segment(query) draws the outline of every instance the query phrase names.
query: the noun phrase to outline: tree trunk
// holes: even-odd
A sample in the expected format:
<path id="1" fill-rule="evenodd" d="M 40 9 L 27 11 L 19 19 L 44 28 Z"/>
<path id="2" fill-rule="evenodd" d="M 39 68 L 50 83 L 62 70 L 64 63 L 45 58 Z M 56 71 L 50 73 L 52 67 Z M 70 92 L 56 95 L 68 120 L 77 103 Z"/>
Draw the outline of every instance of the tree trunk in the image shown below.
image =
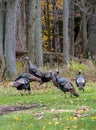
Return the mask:
<path id="1" fill-rule="evenodd" d="M 43 28 L 47 29 L 47 24 L 46 26 L 47 21 L 47 17 L 46 13 L 47 15 L 46 6 L 46 2 L 44 2 L 43 12 L 44 18 L 44 25 L 45 27 Z"/>
<path id="2" fill-rule="evenodd" d="M 35 30 L 35 47 L 36 45 L 35 53 L 36 65 L 39 66 L 43 66 L 43 54 L 42 41 L 42 35 L 41 22 L 41 0 L 38 1 L 38 0 L 37 1 L 37 2 L 36 6 L 37 4 L 36 8 L 37 6 L 36 10 L 37 8 L 36 13 L 36 17 Z"/>
<path id="3" fill-rule="evenodd" d="M 1 0 L 0 3 L 0 80 L 2 80 L 5 67 L 4 54 L 4 43 L 5 33 L 4 35 L 5 31 L 4 33 L 5 29 L 5 15 L 6 17 L 5 12 L 5 1 Z"/>
<path id="4" fill-rule="evenodd" d="M 21 52 L 25 51 L 26 49 L 26 41 L 25 28 L 26 27 L 25 20 L 25 0 L 19 0 L 18 8 L 17 13 L 17 20 L 16 24 L 17 22 L 16 36 L 16 51 Z"/>
<path id="5" fill-rule="evenodd" d="M 5 15 L 4 11 L 5 13 L 4 9 L 5 5 L 4 7 L 4 1 L 2 1 L 4 0 L 0 1 L 0 68 L 2 71 L 2 66 L 4 57 L 3 53 L 4 49 L 3 51 L 4 43 L 3 45 L 4 41 L 3 43 L 4 39 L 4 16 L 5 18 L 4 13 Z"/>
<path id="6" fill-rule="evenodd" d="M 35 33 L 35 29 L 36 15 L 36 0 L 26 0 L 27 5 L 26 3 L 27 6 L 26 9 L 27 7 L 26 12 L 26 18 L 27 16 L 26 21 L 27 26 L 27 30 L 26 34 L 27 32 L 27 38 L 26 36 L 28 47 L 28 54 L 32 62 L 35 62 L 35 51 L 34 53 L 35 47 L 35 39 L 34 41 L 35 35 L 34 37 Z"/>
<path id="7" fill-rule="evenodd" d="M 96 2 L 95 1 L 91 1 L 94 3 L 92 3 L 93 7 L 92 9 L 93 13 L 94 16 L 91 16 L 91 24 L 89 28 L 89 32 L 88 43 L 87 48 L 90 53 L 90 54 L 95 61 L 96 61 L 96 17 L 94 17 L 96 14 Z"/>
<path id="8" fill-rule="evenodd" d="M 69 58 L 69 54 L 68 41 L 68 27 L 69 13 L 69 0 L 63 0 L 63 62 L 66 67 L 67 67 Z"/>
<path id="9" fill-rule="evenodd" d="M 82 17 L 82 31 L 83 45 L 83 56 L 85 54 L 87 43 L 87 24 L 86 19 L 85 8 L 85 4 L 84 0 L 81 0 L 83 6 Z"/>
<path id="10" fill-rule="evenodd" d="M 3 33 L 4 29 L 3 31 L 4 23 L 4 2 L 2 1 L 0 1 L 0 58 L 4 57 L 3 56 Z"/>
<path id="11" fill-rule="evenodd" d="M 54 36 L 55 40 L 55 52 L 59 52 L 60 50 L 60 44 L 59 33 L 58 20 L 58 11 L 57 0 L 55 0 L 52 2 L 53 6 L 53 15 L 54 19 L 53 17 L 54 25 L 54 35 L 55 37 Z"/>
<path id="12" fill-rule="evenodd" d="M 6 67 L 6 74 L 11 75 L 9 76 L 16 75 L 16 58 L 15 54 L 16 46 L 15 48 L 16 44 L 16 17 L 17 7 L 19 0 L 13 0 L 15 1 L 9 0 L 7 3 L 7 8 L 6 12 L 7 10 L 6 14 L 7 12 L 6 16 L 6 20 L 5 33 L 5 51 Z"/>
<path id="13" fill-rule="evenodd" d="M 80 25 L 78 34 L 75 41 L 75 45 L 74 48 L 75 46 L 74 52 L 75 54 L 74 55 L 79 58 L 83 57 L 81 56 L 82 52 L 82 20 L 80 18 Z"/>
<path id="14" fill-rule="evenodd" d="M 46 22 L 48 34 L 48 50 L 50 53 L 51 49 L 51 45 L 50 34 L 50 19 L 49 6 L 49 0 L 46 0 L 47 6 L 47 22 L 46 20 L 47 24 Z"/>
<path id="15" fill-rule="evenodd" d="M 70 56 L 73 60 L 74 56 L 74 0 L 72 1 L 70 1 Z"/>

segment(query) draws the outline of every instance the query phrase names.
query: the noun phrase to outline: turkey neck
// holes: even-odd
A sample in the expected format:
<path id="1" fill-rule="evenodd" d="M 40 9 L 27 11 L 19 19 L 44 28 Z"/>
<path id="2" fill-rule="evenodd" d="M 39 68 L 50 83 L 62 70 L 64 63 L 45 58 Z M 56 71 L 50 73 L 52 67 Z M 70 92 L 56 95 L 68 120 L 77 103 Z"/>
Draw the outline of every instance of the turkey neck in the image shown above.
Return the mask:
<path id="1" fill-rule="evenodd" d="M 55 86 L 58 86 L 57 83 L 56 75 L 55 77 L 53 74 L 52 79 L 52 81 Z"/>
<path id="2" fill-rule="evenodd" d="M 32 67 L 33 65 L 30 60 L 26 63 L 28 63 L 28 68 L 30 69 L 34 69 Z"/>
<path id="3" fill-rule="evenodd" d="M 31 65 L 31 61 L 29 59 L 28 62 L 27 62 L 29 66 Z"/>

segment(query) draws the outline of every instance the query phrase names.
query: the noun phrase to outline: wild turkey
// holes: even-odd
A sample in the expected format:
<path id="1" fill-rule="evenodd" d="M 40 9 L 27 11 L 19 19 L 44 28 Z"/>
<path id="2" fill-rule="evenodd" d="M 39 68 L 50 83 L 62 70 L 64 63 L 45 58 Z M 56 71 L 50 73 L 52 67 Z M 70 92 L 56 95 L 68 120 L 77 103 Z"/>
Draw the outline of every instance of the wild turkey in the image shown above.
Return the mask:
<path id="1" fill-rule="evenodd" d="M 81 70 L 79 70 L 75 80 L 75 82 L 79 90 L 83 90 L 84 93 L 84 87 L 86 83 L 86 78 L 85 77 L 81 72 Z"/>
<path id="2" fill-rule="evenodd" d="M 54 85 L 58 88 L 65 93 L 65 98 L 66 96 L 66 92 L 69 92 L 75 96 L 77 97 L 80 95 L 77 94 L 73 85 L 70 81 L 69 79 L 59 76 L 59 72 L 57 71 L 55 71 L 53 75 L 52 73 L 52 80 Z"/>
<path id="3" fill-rule="evenodd" d="M 41 78 L 41 83 L 39 84 L 42 84 L 46 82 L 49 82 L 51 79 L 51 77 L 52 73 L 51 75 L 52 71 L 50 70 L 48 71 L 43 73 L 43 72 L 40 71 L 39 68 L 38 68 L 33 64 L 31 62 L 29 58 L 29 57 L 26 56 L 24 59 L 26 59 L 28 64 L 29 73 L 34 75 L 35 76 L 39 78 Z"/>
<path id="4" fill-rule="evenodd" d="M 35 76 L 39 78 L 41 78 L 42 74 L 42 73 L 37 66 L 36 66 L 30 61 L 29 57 L 26 56 L 24 59 L 27 61 L 28 65 L 28 69 L 29 73 L 34 75 Z"/>
<path id="5" fill-rule="evenodd" d="M 30 87 L 30 81 L 26 78 L 21 78 L 17 79 L 17 80 L 13 82 L 13 87 L 17 88 L 17 90 L 25 90 L 26 91 L 27 89 L 30 95 L 31 88 Z M 22 93 L 22 95 L 23 95 L 23 94 Z"/>
<path id="6" fill-rule="evenodd" d="M 28 73 L 24 73 L 17 78 L 15 80 L 13 83 L 13 87 L 17 88 L 17 90 L 25 90 L 26 91 L 27 89 L 30 95 L 31 88 L 30 87 L 30 82 L 35 81 L 41 82 L 41 79 L 38 78 Z"/>
<path id="7" fill-rule="evenodd" d="M 24 73 L 22 74 L 14 80 L 16 81 L 21 78 L 27 78 L 30 82 L 34 81 L 41 82 L 41 79 L 29 73 Z"/>
<path id="8" fill-rule="evenodd" d="M 52 75 L 52 71 L 50 70 L 42 74 L 41 79 L 41 84 L 46 83 L 44 82 L 49 82 L 51 79 Z"/>

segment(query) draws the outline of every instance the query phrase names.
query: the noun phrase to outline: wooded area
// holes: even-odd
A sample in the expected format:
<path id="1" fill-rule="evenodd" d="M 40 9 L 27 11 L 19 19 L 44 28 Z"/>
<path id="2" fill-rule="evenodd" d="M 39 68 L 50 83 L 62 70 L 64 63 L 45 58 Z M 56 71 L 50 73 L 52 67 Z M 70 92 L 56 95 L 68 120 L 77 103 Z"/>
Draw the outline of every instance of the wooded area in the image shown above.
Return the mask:
<path id="1" fill-rule="evenodd" d="M 96 130 L 96 35 L 96 0 L 0 0 L 0 129 L 3 130 Z"/>
<path id="2" fill-rule="evenodd" d="M 0 74 L 4 76 L 7 74 L 11 75 L 15 75 L 17 74 L 16 65 L 16 59 L 24 58 L 25 55 L 29 56 L 31 60 L 31 62 L 35 63 L 37 66 L 43 66 L 47 62 L 51 64 L 55 62 L 61 62 L 66 66 L 68 66 L 68 62 L 73 59 L 75 58 L 79 59 L 92 57 L 91 58 L 96 61 L 96 26 L 96 1 L 94 0 L 59 0 L 0 0 L 0 71 L 1 69 Z M 59 61 L 58 59 L 59 56 Z"/>

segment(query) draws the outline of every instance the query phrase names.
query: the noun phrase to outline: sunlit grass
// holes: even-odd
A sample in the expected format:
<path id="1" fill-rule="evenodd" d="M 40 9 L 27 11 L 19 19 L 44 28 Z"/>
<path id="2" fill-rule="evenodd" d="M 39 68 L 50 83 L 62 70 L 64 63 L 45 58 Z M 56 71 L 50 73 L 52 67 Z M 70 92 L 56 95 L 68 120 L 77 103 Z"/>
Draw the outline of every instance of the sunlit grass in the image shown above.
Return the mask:
<path id="1" fill-rule="evenodd" d="M 24 93 L 24 96 L 21 96 L 20 92 L 19 92 L 14 88 L 13 88 L 9 85 L 5 87 L 2 84 L 0 87 L 0 105 L 24 105 L 41 104 L 45 107 L 35 108 L 29 110 L 14 112 L 7 114 L 1 114 L 0 119 L 0 129 L 3 130 L 7 129 L 8 130 L 31 130 L 29 129 L 38 130 L 87 130 L 91 130 L 96 129 L 96 83 L 87 83 L 85 88 L 85 92 L 80 91 L 76 89 L 80 96 L 79 98 L 73 96 L 71 99 L 69 92 L 68 94 L 67 92 L 67 96 L 65 99 L 64 95 L 65 94 L 51 84 L 53 83 L 51 83 L 46 84 L 42 87 L 39 87 L 38 83 L 33 83 L 31 84 L 31 88 L 32 92 L 29 96 L 28 93 Z"/>
<path id="2" fill-rule="evenodd" d="M 72 129 L 72 130 L 76 129 L 81 130 L 81 129 L 88 130 L 95 129 L 96 127 L 96 118 L 91 118 L 95 116 L 92 116 L 90 115 L 90 111 L 89 114 L 89 116 L 79 118 L 75 117 L 74 118 L 74 114 L 70 112 L 68 113 L 65 112 L 61 113 L 57 112 L 59 113 L 43 113 L 43 117 L 44 118 L 39 119 L 40 114 L 42 114 L 42 113 L 36 114 L 34 109 L 34 111 L 29 110 L 31 111 L 19 112 L 6 115 L 3 115 L 0 119 L 0 128 L 5 129 L 18 130 L 20 129 L 27 130 L 31 129 L 36 130 L 45 130 L 43 129 L 50 130 L 65 130 Z"/>

